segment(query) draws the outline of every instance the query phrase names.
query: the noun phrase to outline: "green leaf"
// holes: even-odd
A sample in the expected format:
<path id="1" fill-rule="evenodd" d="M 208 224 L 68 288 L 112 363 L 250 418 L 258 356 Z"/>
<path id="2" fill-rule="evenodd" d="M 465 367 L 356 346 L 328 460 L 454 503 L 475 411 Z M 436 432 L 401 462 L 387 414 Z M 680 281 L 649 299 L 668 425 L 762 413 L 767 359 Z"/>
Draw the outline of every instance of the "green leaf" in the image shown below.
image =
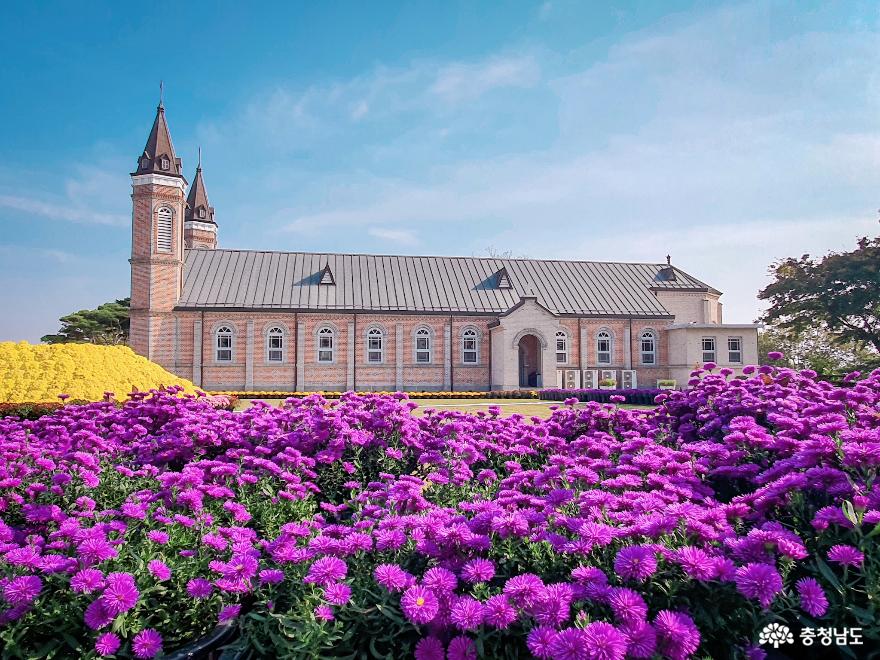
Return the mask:
<path id="1" fill-rule="evenodd" d="M 845 595 L 845 590 L 837 577 L 829 566 L 821 558 L 817 557 L 816 560 L 817 567 L 825 579 L 833 586 L 836 591 L 842 595 Z"/>

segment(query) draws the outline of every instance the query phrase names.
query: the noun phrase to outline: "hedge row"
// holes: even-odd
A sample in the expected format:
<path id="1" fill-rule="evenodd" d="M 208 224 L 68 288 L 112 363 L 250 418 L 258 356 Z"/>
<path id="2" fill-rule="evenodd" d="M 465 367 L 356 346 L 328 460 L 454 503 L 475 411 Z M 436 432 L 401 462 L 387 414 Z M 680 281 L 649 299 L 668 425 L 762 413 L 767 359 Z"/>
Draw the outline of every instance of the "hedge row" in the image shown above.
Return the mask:
<path id="1" fill-rule="evenodd" d="M 404 392 L 409 399 L 539 399 L 538 392 L 534 390 L 514 390 L 510 391 L 430 391 Z M 319 394 L 326 399 L 339 399 L 345 392 L 338 391 L 216 391 L 211 391 L 211 395 L 233 396 L 244 399 L 272 399 L 303 398 L 310 395 Z M 381 392 L 357 392 L 358 395 L 375 394 L 395 395 L 395 392 L 385 391 Z"/>
<path id="2" fill-rule="evenodd" d="M 625 397 L 625 404 L 654 405 L 654 398 L 659 394 L 668 391 L 654 388 L 650 389 L 615 389 L 611 390 L 591 389 L 549 389 L 541 390 L 539 394 L 541 400 L 562 401 L 571 398 L 575 398 L 582 402 L 592 401 L 603 403 L 611 403 L 610 397 L 615 395 Z"/>

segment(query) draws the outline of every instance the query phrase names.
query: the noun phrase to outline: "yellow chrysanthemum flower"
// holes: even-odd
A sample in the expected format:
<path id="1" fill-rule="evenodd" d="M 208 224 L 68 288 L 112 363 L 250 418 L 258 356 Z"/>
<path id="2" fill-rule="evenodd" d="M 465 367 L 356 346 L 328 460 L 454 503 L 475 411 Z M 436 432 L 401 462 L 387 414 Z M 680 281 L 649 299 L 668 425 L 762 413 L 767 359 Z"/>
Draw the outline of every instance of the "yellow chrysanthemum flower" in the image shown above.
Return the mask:
<path id="1" fill-rule="evenodd" d="M 62 393 L 72 399 L 95 401 L 101 400 L 107 391 L 114 393 L 117 399 L 124 399 L 134 390 L 142 391 L 175 385 L 183 386 L 187 393 L 195 393 L 196 389 L 191 382 L 173 375 L 158 365 L 136 354 L 127 346 L 101 346 L 90 344 L 33 345 L 26 342 L 0 342 L 0 402 L 35 402 L 56 401 Z"/>

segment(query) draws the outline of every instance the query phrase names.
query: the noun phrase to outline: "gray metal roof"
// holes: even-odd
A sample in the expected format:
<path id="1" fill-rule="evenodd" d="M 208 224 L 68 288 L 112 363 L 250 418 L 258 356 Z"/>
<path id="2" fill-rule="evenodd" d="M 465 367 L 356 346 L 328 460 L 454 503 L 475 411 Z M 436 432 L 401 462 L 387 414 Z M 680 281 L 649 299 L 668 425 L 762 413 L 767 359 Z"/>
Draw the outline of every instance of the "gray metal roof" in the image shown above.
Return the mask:
<path id="1" fill-rule="evenodd" d="M 539 303 L 554 313 L 588 316 L 633 316 L 664 317 L 670 315 L 653 293 L 654 289 L 716 290 L 675 267 L 675 280 L 660 274 L 667 264 L 653 264 L 463 257 L 409 256 L 194 249 L 186 251 L 184 270 L 184 289 L 177 307 L 191 309 L 326 311 L 454 312 L 468 314 L 503 314 L 518 304 L 524 296 L 534 295 Z M 496 287 L 496 274 L 504 267 L 511 281 L 508 289 Z M 335 285 L 320 284 L 324 269 L 329 266 Z"/>

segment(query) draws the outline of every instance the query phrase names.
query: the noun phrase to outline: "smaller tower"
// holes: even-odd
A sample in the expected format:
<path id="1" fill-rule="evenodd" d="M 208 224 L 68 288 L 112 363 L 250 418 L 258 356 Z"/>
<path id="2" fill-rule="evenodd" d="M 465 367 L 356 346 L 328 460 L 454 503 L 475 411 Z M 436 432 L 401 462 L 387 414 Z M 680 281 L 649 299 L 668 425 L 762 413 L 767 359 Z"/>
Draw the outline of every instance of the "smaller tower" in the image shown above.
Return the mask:
<path id="1" fill-rule="evenodd" d="M 199 147 L 198 164 L 194 180 L 189 192 L 186 202 L 184 229 L 184 242 L 187 249 L 195 248 L 216 249 L 217 245 L 217 227 L 214 217 L 214 209 L 209 203 L 202 173 L 201 162 L 201 151 Z"/>

